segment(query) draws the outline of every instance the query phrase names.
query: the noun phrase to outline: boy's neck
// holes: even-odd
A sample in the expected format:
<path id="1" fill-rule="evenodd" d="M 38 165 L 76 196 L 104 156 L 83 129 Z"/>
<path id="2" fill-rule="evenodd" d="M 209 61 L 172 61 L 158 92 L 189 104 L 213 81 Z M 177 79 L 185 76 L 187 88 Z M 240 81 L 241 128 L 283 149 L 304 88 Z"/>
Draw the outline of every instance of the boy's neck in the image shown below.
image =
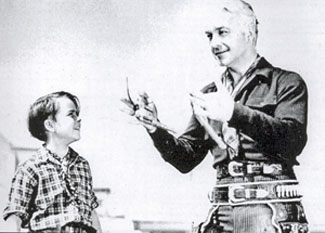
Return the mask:
<path id="1" fill-rule="evenodd" d="M 68 145 L 52 142 L 47 142 L 45 145 L 45 147 L 53 153 L 54 153 L 60 157 L 61 158 L 62 158 L 68 153 L 69 147 Z"/>

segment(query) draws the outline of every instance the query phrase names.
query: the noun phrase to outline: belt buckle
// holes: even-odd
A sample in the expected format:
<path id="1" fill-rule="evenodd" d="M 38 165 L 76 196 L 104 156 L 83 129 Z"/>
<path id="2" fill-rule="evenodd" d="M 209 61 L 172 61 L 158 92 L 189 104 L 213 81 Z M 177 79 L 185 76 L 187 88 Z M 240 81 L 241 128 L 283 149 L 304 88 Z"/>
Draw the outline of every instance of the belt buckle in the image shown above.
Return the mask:
<path id="1" fill-rule="evenodd" d="M 239 192 L 237 191 L 241 191 L 245 192 L 245 191 L 244 187 L 243 187 L 239 185 L 233 185 L 229 187 L 228 194 L 229 200 L 234 203 L 242 202 L 245 201 L 245 197 L 242 197 L 240 198 L 235 195 Z"/>
<path id="2" fill-rule="evenodd" d="M 267 190 L 261 189 L 254 189 L 246 188 L 240 185 L 230 185 L 228 191 L 228 196 L 229 200 L 233 203 L 238 203 L 253 200 L 262 199 L 267 197 L 269 193 Z M 240 195 L 240 197 L 237 196 Z"/>
<path id="3" fill-rule="evenodd" d="M 234 177 L 239 176 L 244 176 L 244 174 L 243 163 L 242 163 L 235 161 L 231 161 L 230 163 L 229 161 L 228 167 L 228 171 L 230 175 Z"/>

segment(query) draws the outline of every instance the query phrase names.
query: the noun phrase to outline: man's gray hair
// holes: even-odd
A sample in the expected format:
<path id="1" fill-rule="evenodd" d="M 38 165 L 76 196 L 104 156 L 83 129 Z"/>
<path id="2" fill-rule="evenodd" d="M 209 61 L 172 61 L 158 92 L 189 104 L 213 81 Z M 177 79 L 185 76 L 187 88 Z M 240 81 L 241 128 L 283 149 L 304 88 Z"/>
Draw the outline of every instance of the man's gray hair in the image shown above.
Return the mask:
<path id="1" fill-rule="evenodd" d="M 246 32 L 246 34 L 252 41 L 256 46 L 257 41 L 258 31 L 258 21 L 253 9 L 251 5 L 246 2 L 242 0 L 224 0 L 223 10 L 230 13 L 235 14 L 236 14 L 240 17 L 239 22 L 243 28 Z"/>

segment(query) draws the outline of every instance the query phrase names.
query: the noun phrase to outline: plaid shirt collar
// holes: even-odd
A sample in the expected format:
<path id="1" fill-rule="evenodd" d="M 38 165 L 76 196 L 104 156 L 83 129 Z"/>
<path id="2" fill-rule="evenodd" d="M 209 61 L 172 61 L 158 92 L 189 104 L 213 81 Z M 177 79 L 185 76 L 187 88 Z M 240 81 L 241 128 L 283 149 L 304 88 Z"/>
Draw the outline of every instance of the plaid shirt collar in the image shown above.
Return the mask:
<path id="1" fill-rule="evenodd" d="M 73 150 L 73 149 L 69 147 L 67 154 L 62 158 L 56 154 L 52 152 L 43 145 L 38 151 L 37 156 L 36 156 L 39 161 L 45 163 L 49 161 L 50 162 L 57 164 L 62 164 L 63 160 L 67 160 L 68 164 L 76 162 L 79 158 L 79 157 L 78 153 Z"/>

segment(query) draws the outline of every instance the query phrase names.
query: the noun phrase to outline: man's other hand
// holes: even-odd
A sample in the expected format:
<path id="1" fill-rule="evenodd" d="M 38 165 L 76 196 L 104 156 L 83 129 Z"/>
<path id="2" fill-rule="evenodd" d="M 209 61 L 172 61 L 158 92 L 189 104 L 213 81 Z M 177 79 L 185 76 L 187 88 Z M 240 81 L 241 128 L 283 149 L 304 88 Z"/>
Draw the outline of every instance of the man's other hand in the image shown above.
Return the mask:
<path id="1" fill-rule="evenodd" d="M 208 93 L 204 94 L 200 92 L 194 93 L 190 93 L 190 100 L 193 107 L 194 114 L 204 117 L 208 117 L 210 119 L 225 122 L 229 121 L 231 119 L 234 109 L 234 101 L 230 94 L 229 94 L 227 90 L 221 88 L 216 92 Z"/>

